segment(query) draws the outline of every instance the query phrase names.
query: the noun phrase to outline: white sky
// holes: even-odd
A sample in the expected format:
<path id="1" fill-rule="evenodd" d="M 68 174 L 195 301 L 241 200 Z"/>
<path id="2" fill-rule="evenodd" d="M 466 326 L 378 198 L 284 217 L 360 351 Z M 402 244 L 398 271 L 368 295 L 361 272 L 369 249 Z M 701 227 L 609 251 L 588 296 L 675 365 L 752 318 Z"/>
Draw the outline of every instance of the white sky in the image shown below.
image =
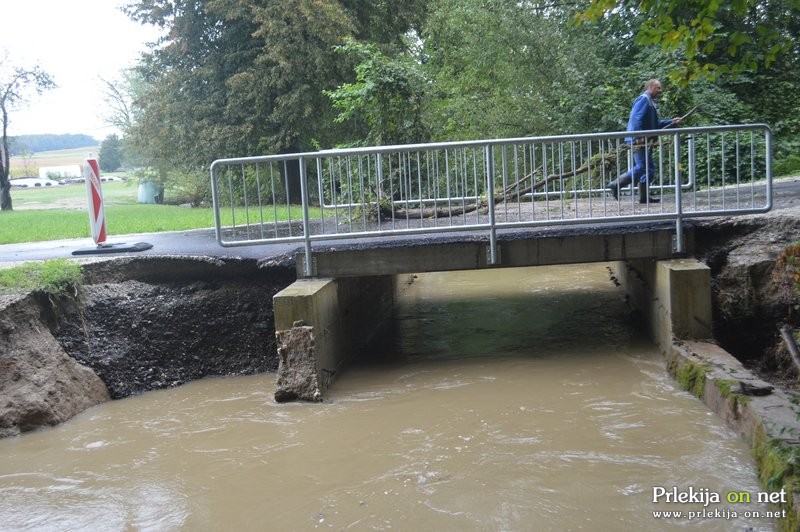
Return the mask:
<path id="1" fill-rule="evenodd" d="M 119 8 L 129 0 L 0 0 L 2 23 L 0 30 L 0 54 L 7 53 L 7 62 L 16 66 L 29 67 L 36 64 L 51 75 L 58 87 L 39 95 L 33 92 L 26 103 L 10 111 L 9 135 L 64 133 L 86 134 L 100 140 L 117 131 L 104 121 L 109 111 L 104 101 L 101 79 L 113 80 L 119 78 L 119 72 L 134 63 L 140 52 L 146 50 L 145 43 L 155 40 L 158 34 L 156 29 L 131 21 Z"/>

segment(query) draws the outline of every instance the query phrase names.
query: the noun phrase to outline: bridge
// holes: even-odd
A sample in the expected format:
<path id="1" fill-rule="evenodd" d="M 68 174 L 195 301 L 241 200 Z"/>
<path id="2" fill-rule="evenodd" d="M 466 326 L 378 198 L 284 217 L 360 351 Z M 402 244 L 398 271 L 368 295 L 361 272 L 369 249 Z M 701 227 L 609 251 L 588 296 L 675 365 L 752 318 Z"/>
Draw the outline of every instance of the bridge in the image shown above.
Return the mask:
<path id="1" fill-rule="evenodd" d="M 772 207 L 771 131 L 764 123 L 646 131 L 641 133 L 655 157 L 647 199 L 642 204 L 631 185 L 613 197 L 606 188 L 632 165 L 632 150 L 624 132 L 357 148 L 218 160 L 210 166 L 217 242 L 224 247 L 297 242 L 297 282 L 274 298 L 282 366 L 294 368 L 292 376 L 279 370 L 277 398 L 318 399 L 349 353 L 355 352 L 389 310 L 408 273 L 590 262 L 614 262 L 616 274 L 634 302 L 639 301 L 650 316 L 653 335 L 662 347 L 673 339 L 710 337 L 709 275 L 706 266 L 687 259 L 693 250 L 692 220 L 701 217 L 724 217 L 768 212 Z M 665 307 L 652 307 L 654 293 Z"/>

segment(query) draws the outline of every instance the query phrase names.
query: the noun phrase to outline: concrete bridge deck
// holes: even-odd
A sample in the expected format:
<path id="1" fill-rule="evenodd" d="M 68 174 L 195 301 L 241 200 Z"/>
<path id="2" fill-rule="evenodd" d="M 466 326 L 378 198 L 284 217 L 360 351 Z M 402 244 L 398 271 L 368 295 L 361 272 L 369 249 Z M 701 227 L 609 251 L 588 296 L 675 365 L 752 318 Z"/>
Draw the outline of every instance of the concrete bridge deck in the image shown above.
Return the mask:
<path id="1" fill-rule="evenodd" d="M 453 233 L 441 235 L 410 235 L 388 238 L 363 239 L 356 242 L 335 242 L 318 243 L 312 246 L 312 276 L 317 277 L 336 278 L 354 276 L 367 276 L 476 269 L 619 261 L 648 258 L 659 260 L 690 254 L 694 246 L 692 223 L 683 223 L 685 250 L 679 254 L 675 248 L 675 224 L 671 222 L 605 224 L 587 227 L 549 227 L 534 229 L 502 231 L 497 235 L 498 255 L 496 264 L 491 264 L 488 238 L 472 233 Z M 297 277 L 303 277 L 305 256 L 297 252 Z"/>

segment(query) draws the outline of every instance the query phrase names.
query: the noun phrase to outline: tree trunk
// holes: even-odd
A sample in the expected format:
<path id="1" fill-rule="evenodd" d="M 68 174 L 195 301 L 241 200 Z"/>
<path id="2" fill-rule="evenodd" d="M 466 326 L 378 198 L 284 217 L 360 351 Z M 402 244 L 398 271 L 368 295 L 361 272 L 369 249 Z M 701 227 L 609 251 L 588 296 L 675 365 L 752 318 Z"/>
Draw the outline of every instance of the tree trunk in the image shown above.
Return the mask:
<path id="1" fill-rule="evenodd" d="M 7 123 L 8 121 L 4 105 L 2 111 L 3 120 L 2 139 L 0 139 L 0 211 L 12 210 L 12 201 L 10 193 L 10 162 L 7 157 L 8 151 Z"/>
<path id="2" fill-rule="evenodd" d="M 524 184 L 532 180 L 533 176 L 543 169 L 542 165 L 537 168 L 507 187 L 500 193 L 492 195 L 491 200 L 495 205 L 510 201 L 543 188 L 552 181 L 562 179 L 566 180 L 588 172 L 600 165 L 608 167 L 616 163 L 618 156 L 617 152 L 610 152 L 595 156 L 588 162 L 576 169 L 562 173 L 554 173 L 547 175 L 523 188 Z M 394 216 L 401 217 L 426 218 L 456 216 L 467 214 L 488 207 L 488 199 L 479 199 L 476 203 L 455 207 L 411 209 L 394 208 Z M 390 217 L 391 212 L 381 214 Z"/>
<path id="3" fill-rule="evenodd" d="M 4 211 L 9 210 L 13 210 L 12 204 L 12 200 L 10 192 L 11 187 L 8 178 L 5 176 L 0 176 L 0 210 Z"/>

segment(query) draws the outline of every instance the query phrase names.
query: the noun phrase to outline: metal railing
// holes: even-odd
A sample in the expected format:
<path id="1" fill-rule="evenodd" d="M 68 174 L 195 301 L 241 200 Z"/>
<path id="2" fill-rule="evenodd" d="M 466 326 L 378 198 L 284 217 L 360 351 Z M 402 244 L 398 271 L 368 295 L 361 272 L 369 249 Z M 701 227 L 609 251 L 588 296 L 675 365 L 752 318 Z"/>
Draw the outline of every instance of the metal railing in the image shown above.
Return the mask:
<path id="1" fill-rule="evenodd" d="M 496 263 L 497 231 L 513 228 L 654 220 L 676 220 L 677 252 L 683 251 L 682 220 L 691 217 L 762 213 L 772 208 L 771 131 L 765 124 L 752 124 L 658 130 L 636 133 L 647 141 L 654 160 L 649 189 L 661 201 L 641 203 L 630 185 L 614 199 L 606 187 L 632 167 L 632 149 L 625 132 L 357 148 L 217 160 L 210 166 L 217 241 L 225 247 L 302 241 L 305 246 L 307 275 L 311 275 L 311 243 L 315 241 L 377 237 L 417 233 L 472 232 L 487 234 L 490 247 L 490 263 Z"/>

